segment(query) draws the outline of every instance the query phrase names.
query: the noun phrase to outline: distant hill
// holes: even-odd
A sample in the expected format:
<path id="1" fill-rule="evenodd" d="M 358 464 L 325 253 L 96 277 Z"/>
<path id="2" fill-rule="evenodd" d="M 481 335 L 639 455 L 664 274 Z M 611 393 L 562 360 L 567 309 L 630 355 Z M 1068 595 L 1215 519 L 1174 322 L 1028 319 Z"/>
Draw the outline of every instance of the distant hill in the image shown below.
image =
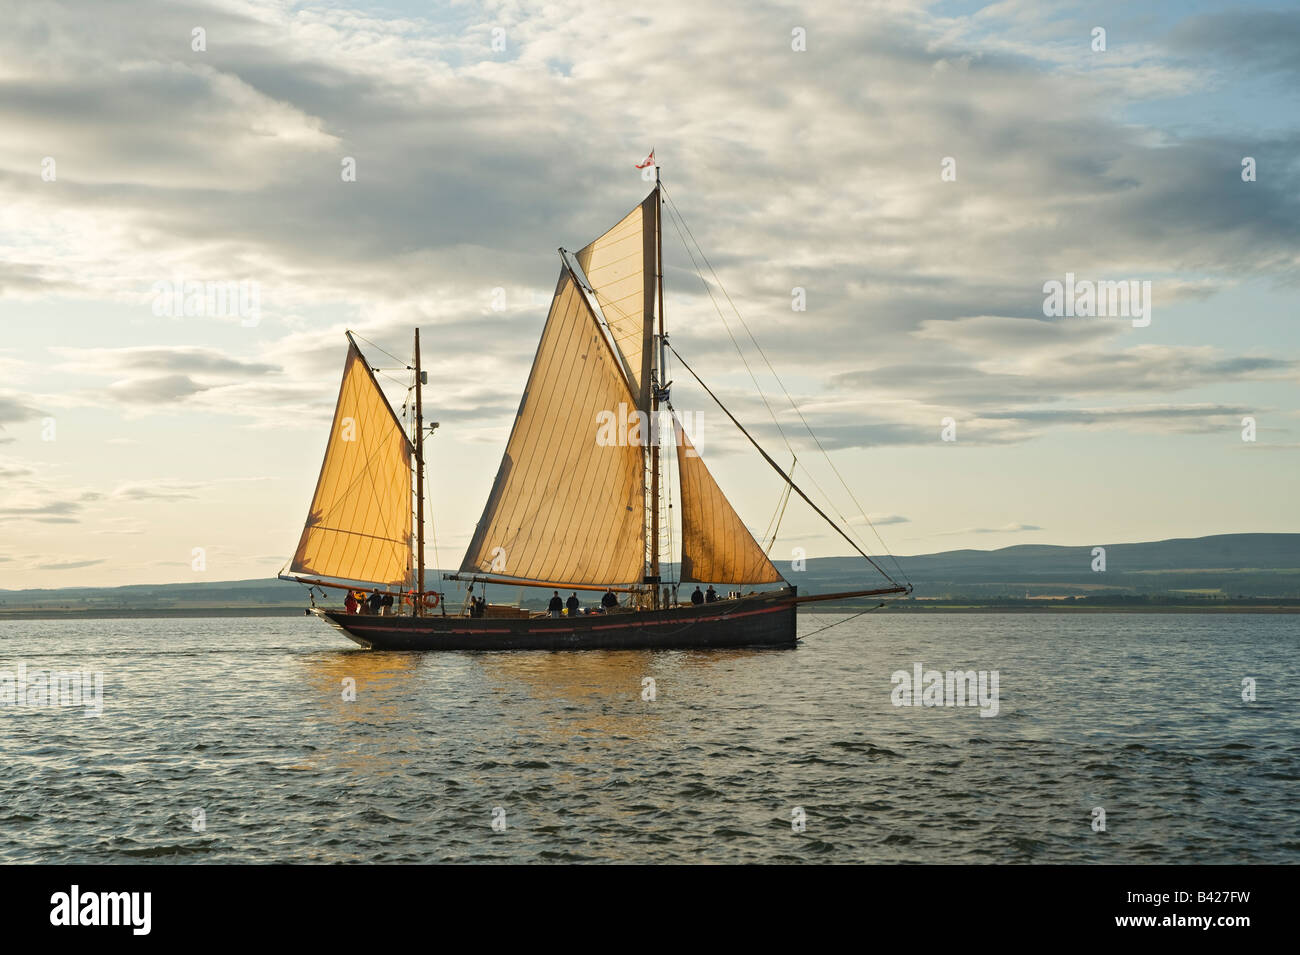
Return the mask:
<path id="1" fill-rule="evenodd" d="M 898 566 L 915 587 L 917 597 L 1009 597 L 1129 595 L 1177 595 L 1216 594 L 1234 597 L 1300 597 L 1300 534 L 1232 534 L 1141 543 L 1105 545 L 1105 571 L 1093 571 L 1093 546 L 1019 545 L 989 551 L 965 550 L 896 558 Z M 861 559 L 840 557 L 808 560 L 803 574 L 791 570 L 788 562 L 777 563 L 786 577 L 808 592 L 827 592 L 844 589 L 851 583 L 868 581 Z M 881 567 L 893 573 L 895 558 L 876 559 Z"/>
<path id="2" fill-rule="evenodd" d="M 279 609 L 301 613 L 301 608 L 307 604 L 306 588 L 297 584 L 272 578 L 232 581 L 127 586 L 103 588 L 89 587 L 74 587 L 51 589 L 0 590 L 0 613 L 31 610 L 118 612 L 133 612 L 145 609 L 182 612 L 247 609 L 251 612 Z"/>
<path id="3" fill-rule="evenodd" d="M 914 602 L 969 599 L 975 602 L 1071 597 L 1117 601 L 1147 599 L 1300 598 L 1300 534 L 1234 534 L 1143 543 L 1105 545 L 1105 571 L 1093 572 L 1093 546 L 1018 545 L 989 551 L 961 550 L 918 556 L 877 558 L 877 563 L 894 575 L 896 564 L 915 587 Z M 305 586 L 275 579 L 248 580 L 95 588 L 0 590 L 0 614 L 41 612 L 110 614 L 149 611 L 174 614 L 300 612 L 307 603 Z M 777 566 L 803 593 L 825 593 L 878 586 L 879 579 L 858 557 L 809 558 L 803 570 L 794 570 L 789 562 L 777 561 Z M 522 592 L 526 605 L 540 607 L 550 595 L 539 589 L 523 590 L 496 585 L 490 589 L 490 599 L 513 603 Z M 337 602 L 339 591 L 330 591 L 329 602 Z"/>

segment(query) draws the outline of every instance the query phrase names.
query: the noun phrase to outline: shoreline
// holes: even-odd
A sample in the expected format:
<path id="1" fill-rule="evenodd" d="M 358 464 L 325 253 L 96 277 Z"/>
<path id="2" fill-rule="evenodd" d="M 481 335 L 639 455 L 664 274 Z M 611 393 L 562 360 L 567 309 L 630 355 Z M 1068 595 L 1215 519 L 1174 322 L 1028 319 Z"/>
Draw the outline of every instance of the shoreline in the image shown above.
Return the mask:
<path id="1" fill-rule="evenodd" d="M 880 608 L 867 608 L 859 604 L 822 605 L 801 611 L 802 615 L 843 614 L 861 612 L 899 614 L 1084 614 L 1109 613 L 1155 614 L 1168 613 L 1216 614 L 1300 614 L 1300 601 L 1275 604 L 1243 601 L 1220 603 L 1215 605 L 1177 604 L 1134 605 L 1118 604 L 1086 606 L 1077 604 L 1054 603 L 1037 606 L 1018 604 L 939 604 L 931 606 L 890 605 Z M 0 610 L 0 622 L 10 620 L 141 619 L 187 619 L 255 617 L 301 617 L 307 615 L 303 607 L 254 607 L 91 609 L 60 609 L 38 608 L 15 610 Z"/>

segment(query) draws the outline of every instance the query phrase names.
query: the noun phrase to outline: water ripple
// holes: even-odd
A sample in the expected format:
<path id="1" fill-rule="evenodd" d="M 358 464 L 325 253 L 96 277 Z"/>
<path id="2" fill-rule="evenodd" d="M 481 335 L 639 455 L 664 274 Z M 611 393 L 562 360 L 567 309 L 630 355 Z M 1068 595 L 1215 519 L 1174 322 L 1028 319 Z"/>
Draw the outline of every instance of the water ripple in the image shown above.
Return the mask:
<path id="1" fill-rule="evenodd" d="M 0 862 L 220 863 L 629 862 L 1100 862 L 1223 863 L 1300 861 L 1294 784 L 1300 779 L 1300 674 L 1295 617 L 1262 615 L 989 616 L 872 616 L 820 634 L 793 652 L 524 654 L 373 654 L 344 644 L 311 618 L 22 621 L 0 623 L 0 671 L 72 668 L 104 672 L 104 713 L 95 719 L 75 709 L 0 706 Z M 933 669 L 997 669 L 1001 675 L 999 716 L 984 719 L 977 708 L 895 707 L 890 675 L 918 663 Z M 1257 680 L 1258 702 L 1241 701 L 1244 677 Z M 1105 809 L 1106 831 L 1092 831 L 1093 809 Z M 642 699 L 643 678 L 655 678 L 655 700 Z"/>

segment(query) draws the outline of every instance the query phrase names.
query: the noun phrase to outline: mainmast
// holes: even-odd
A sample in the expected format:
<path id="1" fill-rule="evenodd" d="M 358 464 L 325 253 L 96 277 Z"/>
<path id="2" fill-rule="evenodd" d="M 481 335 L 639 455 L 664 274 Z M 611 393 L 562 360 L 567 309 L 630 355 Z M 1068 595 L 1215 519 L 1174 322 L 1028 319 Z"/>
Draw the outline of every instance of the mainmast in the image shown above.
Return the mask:
<path id="1" fill-rule="evenodd" d="M 657 162 L 655 168 L 656 183 L 655 196 L 656 267 L 658 318 L 658 333 L 654 341 L 650 412 L 650 434 L 658 438 L 659 399 L 662 382 L 664 315 L 661 217 L 662 198 L 660 194 L 660 172 Z M 653 440 L 651 447 L 651 500 L 650 545 L 651 562 L 649 580 L 653 586 L 651 607 L 660 609 L 660 558 L 659 535 L 660 499 L 660 449 L 658 440 Z"/>
<path id="2" fill-rule="evenodd" d="M 414 601 L 413 612 L 416 616 L 421 614 L 425 584 L 424 519 L 424 463 L 423 448 L 424 430 L 422 412 L 422 392 L 423 376 L 421 367 L 420 344 L 420 334 L 417 326 L 415 330 L 414 344 L 415 380 L 415 409 L 416 423 L 414 444 L 416 464 L 417 512 L 416 518 L 417 532 L 417 595 Z"/>

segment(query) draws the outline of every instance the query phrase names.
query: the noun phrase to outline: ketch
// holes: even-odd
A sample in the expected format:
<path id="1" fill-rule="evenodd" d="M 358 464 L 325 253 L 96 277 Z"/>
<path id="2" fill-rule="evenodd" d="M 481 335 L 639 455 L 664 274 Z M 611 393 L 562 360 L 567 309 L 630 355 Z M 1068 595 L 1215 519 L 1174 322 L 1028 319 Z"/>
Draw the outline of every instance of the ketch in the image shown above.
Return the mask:
<path id="1" fill-rule="evenodd" d="M 577 253 L 560 249 L 561 264 L 553 300 L 497 475 L 459 569 L 431 587 L 425 556 L 425 441 L 437 424 L 425 425 L 419 329 L 414 336 L 412 395 L 399 418 L 350 331 L 342 381 L 320 475 L 298 546 L 279 576 L 311 586 L 356 592 L 346 606 L 309 608 L 362 647 L 380 650 L 469 650 L 795 647 L 798 606 L 812 602 L 910 594 L 911 586 L 886 573 L 766 452 L 670 344 L 664 327 L 662 233 L 664 191 L 656 164 L 655 189 L 616 225 Z M 879 578 L 857 590 L 804 595 L 782 575 L 731 505 L 704 463 L 672 405 L 666 370 L 670 351 L 782 479 L 784 500 L 795 492 L 845 539 Z M 486 603 L 487 585 L 604 595 L 588 612 L 542 611 Z M 682 584 L 721 585 L 718 598 L 700 602 L 678 599 Z M 668 469 L 656 426 L 670 420 L 677 467 Z M 446 580 L 466 584 L 463 606 L 448 607 Z M 674 482 L 680 531 L 680 560 L 674 542 Z"/>

